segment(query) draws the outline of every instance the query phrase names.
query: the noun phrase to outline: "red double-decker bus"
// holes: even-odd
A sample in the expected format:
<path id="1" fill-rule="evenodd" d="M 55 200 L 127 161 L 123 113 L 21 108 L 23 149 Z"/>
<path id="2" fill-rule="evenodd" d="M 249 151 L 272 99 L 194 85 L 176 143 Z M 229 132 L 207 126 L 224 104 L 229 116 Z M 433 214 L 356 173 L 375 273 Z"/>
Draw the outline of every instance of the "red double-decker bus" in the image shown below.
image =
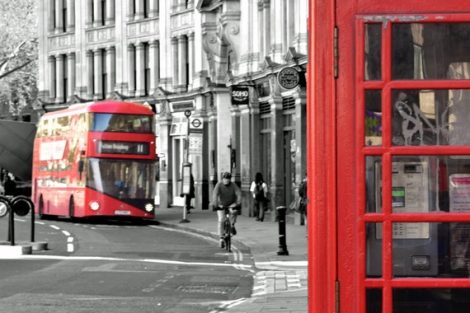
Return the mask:
<path id="1" fill-rule="evenodd" d="M 149 107 L 135 103 L 112 101 L 96 102 L 72 105 L 67 109 L 44 114 L 39 121 L 33 152 L 32 197 L 35 204 L 36 212 L 40 217 L 49 216 L 86 217 L 101 216 L 113 217 L 122 216 L 152 219 L 154 215 L 156 137 L 154 131 L 154 114 Z"/>

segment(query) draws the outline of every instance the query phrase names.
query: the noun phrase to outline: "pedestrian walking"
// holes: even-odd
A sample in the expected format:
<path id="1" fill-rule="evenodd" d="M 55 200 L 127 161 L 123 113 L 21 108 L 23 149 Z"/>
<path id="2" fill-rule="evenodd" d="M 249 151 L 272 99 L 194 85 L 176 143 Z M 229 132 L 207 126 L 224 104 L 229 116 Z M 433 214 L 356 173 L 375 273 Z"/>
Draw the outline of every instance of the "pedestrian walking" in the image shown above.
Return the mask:
<path id="1" fill-rule="evenodd" d="M 15 196 L 16 194 L 16 183 L 14 180 L 14 176 L 10 173 L 9 172 L 6 176 L 6 179 L 4 183 L 4 191 L 5 195 L 11 196 Z"/>
<path id="2" fill-rule="evenodd" d="M 235 235 L 236 233 L 235 225 L 236 221 L 236 217 L 241 209 L 241 190 L 235 183 L 231 182 L 231 173 L 225 172 L 222 176 L 222 182 L 218 182 L 215 187 L 213 193 L 213 197 L 212 201 L 213 209 L 217 211 L 217 227 L 218 233 L 220 240 L 220 247 L 224 248 L 223 231 L 223 225 L 225 221 L 226 216 L 225 211 L 227 208 L 230 212 L 230 221 L 232 225 L 232 234 Z"/>
<path id="3" fill-rule="evenodd" d="M 190 210 L 194 208 L 193 207 L 191 204 L 193 198 L 195 198 L 195 191 L 194 178 L 192 174 L 190 174 L 190 188 L 189 193 L 186 197 L 185 196 L 184 194 L 180 194 L 180 198 L 181 197 L 185 197 L 185 205 L 186 210 L 187 208 L 187 213 L 190 214 Z"/>
<path id="4" fill-rule="evenodd" d="M 257 221 L 263 222 L 266 209 L 268 200 L 268 185 L 264 182 L 262 174 L 260 172 L 256 172 L 255 178 L 250 187 L 250 191 L 252 194 L 254 201 L 254 215 Z"/>
<path id="5" fill-rule="evenodd" d="M 307 211 L 307 205 L 308 201 L 307 196 L 307 176 L 305 176 L 301 183 L 300 183 L 298 191 L 299 198 L 297 211 L 301 214 L 301 219 L 306 221 Z"/>

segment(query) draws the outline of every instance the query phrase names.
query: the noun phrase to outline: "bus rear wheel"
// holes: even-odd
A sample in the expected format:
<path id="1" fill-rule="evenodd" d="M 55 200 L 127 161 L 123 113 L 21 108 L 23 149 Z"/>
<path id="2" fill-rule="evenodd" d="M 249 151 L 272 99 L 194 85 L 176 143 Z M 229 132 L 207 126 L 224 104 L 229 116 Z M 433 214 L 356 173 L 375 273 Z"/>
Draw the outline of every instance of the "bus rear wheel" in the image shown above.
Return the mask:
<path id="1" fill-rule="evenodd" d="M 42 193 L 39 198 L 38 215 L 39 219 L 44 219 L 45 217 L 44 212 L 43 214 L 44 208 L 44 203 Z"/>
<path id="2" fill-rule="evenodd" d="M 74 210 L 75 208 L 74 203 L 74 199 L 72 195 L 69 200 L 69 217 L 72 221 L 74 218 Z"/>

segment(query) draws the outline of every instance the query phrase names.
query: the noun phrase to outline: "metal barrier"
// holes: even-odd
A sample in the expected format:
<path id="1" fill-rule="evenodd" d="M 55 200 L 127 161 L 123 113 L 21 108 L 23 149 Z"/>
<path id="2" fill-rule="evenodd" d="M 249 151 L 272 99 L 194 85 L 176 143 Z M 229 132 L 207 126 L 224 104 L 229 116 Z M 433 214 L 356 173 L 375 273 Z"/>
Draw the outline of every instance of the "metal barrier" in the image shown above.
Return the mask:
<path id="1" fill-rule="evenodd" d="M 25 216 L 31 212 L 31 242 L 34 242 L 35 238 L 34 234 L 35 230 L 34 225 L 35 225 L 34 206 L 33 202 L 29 198 L 25 196 L 20 195 L 15 197 L 9 196 L 0 196 L 0 217 L 3 217 L 9 214 L 8 239 L 11 246 L 15 246 L 15 234 L 14 215 Z"/>

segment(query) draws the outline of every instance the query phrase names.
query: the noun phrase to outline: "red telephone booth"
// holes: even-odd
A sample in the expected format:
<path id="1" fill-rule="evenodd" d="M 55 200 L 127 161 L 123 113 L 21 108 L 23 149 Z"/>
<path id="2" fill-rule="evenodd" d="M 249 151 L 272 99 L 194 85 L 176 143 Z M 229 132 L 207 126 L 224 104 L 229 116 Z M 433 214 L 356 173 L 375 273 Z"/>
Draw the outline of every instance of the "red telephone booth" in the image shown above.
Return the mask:
<path id="1" fill-rule="evenodd" d="M 470 0 L 340 0 L 311 0 L 309 20 L 310 41 L 308 126 L 309 228 L 309 312 L 374 313 L 461 313 L 470 311 Z"/>

